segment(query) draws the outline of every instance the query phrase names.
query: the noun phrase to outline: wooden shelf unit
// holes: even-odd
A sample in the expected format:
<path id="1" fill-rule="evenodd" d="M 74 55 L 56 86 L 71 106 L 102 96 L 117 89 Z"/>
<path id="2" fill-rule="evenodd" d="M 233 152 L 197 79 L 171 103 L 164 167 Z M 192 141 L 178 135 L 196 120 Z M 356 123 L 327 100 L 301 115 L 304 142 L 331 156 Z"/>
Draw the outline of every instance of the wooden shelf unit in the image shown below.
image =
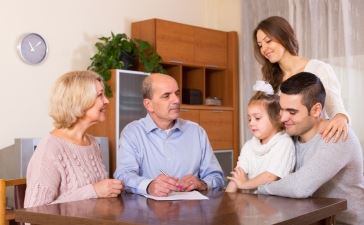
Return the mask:
<path id="1" fill-rule="evenodd" d="M 181 90 L 181 97 L 184 89 L 196 89 L 200 91 L 202 95 L 203 101 L 202 105 L 192 105 L 182 104 L 181 109 L 181 117 L 187 119 L 197 122 L 206 130 L 214 150 L 233 150 L 234 158 L 236 162 L 240 149 L 239 114 L 239 99 L 238 50 L 238 37 L 236 32 L 226 32 L 194 26 L 158 19 L 150 19 L 132 23 L 132 38 L 141 39 L 149 42 L 155 49 L 162 58 L 164 67 L 169 75 L 175 78 Z M 216 97 L 222 100 L 222 106 L 203 106 L 207 97 Z"/>

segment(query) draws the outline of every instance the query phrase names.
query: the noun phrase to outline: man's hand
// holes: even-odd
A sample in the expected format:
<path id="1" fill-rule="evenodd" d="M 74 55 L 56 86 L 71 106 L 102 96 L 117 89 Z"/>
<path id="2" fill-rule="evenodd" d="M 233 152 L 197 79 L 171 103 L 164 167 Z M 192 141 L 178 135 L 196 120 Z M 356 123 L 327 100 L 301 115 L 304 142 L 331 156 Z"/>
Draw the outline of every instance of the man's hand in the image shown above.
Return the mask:
<path id="1" fill-rule="evenodd" d="M 122 181 L 121 180 L 113 179 L 105 179 L 93 184 L 93 186 L 98 197 L 117 197 L 121 192 L 124 188 L 124 185 Z"/>
<path id="2" fill-rule="evenodd" d="M 148 186 L 147 190 L 148 194 L 155 196 L 161 197 L 163 196 L 167 196 L 173 191 L 177 191 L 177 183 L 178 179 L 170 176 L 167 176 L 162 174 L 158 176 L 148 185 Z"/>
<path id="3" fill-rule="evenodd" d="M 208 187 L 206 183 L 198 178 L 192 175 L 186 175 L 179 180 L 179 191 L 190 191 L 194 190 L 203 191 L 208 189 Z"/>

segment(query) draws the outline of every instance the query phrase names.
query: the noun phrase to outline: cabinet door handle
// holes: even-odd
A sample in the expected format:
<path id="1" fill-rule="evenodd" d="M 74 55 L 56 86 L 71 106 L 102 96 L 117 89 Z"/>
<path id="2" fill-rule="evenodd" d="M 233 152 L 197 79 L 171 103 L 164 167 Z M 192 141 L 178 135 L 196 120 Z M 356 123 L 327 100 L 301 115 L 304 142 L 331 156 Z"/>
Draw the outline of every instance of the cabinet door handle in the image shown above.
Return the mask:
<path id="1" fill-rule="evenodd" d="M 190 110 L 184 109 L 180 109 L 180 112 L 188 112 Z"/>
<path id="2" fill-rule="evenodd" d="M 172 63 L 176 63 L 183 64 L 183 61 L 175 60 L 169 60 L 168 62 Z"/>
<path id="3" fill-rule="evenodd" d="M 218 68 L 220 66 L 214 65 L 209 64 L 205 66 L 208 68 Z"/>
<path id="4" fill-rule="evenodd" d="M 219 113 L 223 113 L 225 111 L 221 110 L 213 110 L 210 112 Z"/>

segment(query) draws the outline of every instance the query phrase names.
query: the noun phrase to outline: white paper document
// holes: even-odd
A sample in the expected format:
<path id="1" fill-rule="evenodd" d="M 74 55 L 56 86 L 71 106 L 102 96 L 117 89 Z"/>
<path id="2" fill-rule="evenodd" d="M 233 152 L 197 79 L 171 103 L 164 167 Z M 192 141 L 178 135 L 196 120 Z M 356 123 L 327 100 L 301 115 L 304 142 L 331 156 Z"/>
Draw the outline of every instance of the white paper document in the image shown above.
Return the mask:
<path id="1" fill-rule="evenodd" d="M 190 192 L 171 192 L 168 196 L 164 197 L 158 197 L 146 194 L 145 197 L 156 200 L 206 200 L 209 198 L 196 191 L 192 191 Z"/>

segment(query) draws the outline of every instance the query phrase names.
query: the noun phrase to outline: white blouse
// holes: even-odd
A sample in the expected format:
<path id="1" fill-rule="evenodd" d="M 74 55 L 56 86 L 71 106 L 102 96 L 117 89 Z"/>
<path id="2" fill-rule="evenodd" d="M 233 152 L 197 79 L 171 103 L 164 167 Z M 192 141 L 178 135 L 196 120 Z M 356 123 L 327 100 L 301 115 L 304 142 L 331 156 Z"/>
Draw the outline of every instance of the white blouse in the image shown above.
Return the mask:
<path id="1" fill-rule="evenodd" d="M 248 178 L 251 179 L 264 172 L 269 172 L 281 178 L 287 175 L 293 171 L 295 163 L 295 149 L 294 144 L 292 139 L 289 135 L 284 132 L 279 132 L 272 137 L 266 144 L 261 144 L 259 139 L 254 137 L 245 143 L 241 151 L 238 161 L 237 165 L 243 169 L 248 175 Z"/>
<path id="2" fill-rule="evenodd" d="M 307 64 L 304 69 L 305 72 L 309 72 L 314 74 L 319 77 L 324 87 L 326 92 L 326 96 L 324 110 L 325 115 L 323 116 L 326 118 L 333 118 L 336 114 L 341 113 L 347 116 L 350 122 L 350 116 L 345 109 L 342 98 L 341 93 L 341 87 L 336 75 L 332 67 L 328 64 L 319 60 L 315 59 L 311 59 Z"/>

